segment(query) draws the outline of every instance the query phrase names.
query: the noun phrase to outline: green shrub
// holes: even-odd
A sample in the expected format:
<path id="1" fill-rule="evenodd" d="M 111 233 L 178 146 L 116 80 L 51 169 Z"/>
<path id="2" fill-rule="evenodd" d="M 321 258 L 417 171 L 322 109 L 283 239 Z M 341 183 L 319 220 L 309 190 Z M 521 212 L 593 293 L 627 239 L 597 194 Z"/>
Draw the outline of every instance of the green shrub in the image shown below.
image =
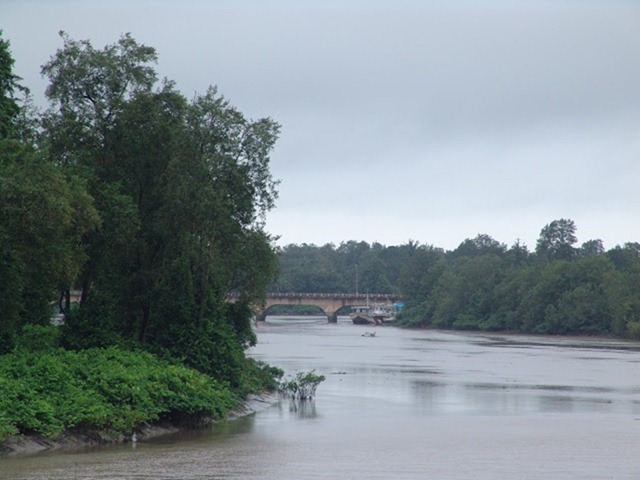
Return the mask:
<path id="1" fill-rule="evenodd" d="M 307 372 L 299 372 L 293 379 L 281 381 L 280 388 L 281 392 L 294 399 L 301 400 L 305 400 L 312 399 L 315 395 L 316 390 L 318 385 L 326 379 L 323 375 L 316 375 L 314 370 Z"/>
<path id="2" fill-rule="evenodd" d="M 17 428 L 11 422 L 6 416 L 3 412 L 0 412 L 0 440 L 8 436 L 17 434 L 18 432 Z"/>
<path id="3" fill-rule="evenodd" d="M 35 325 L 27 324 L 23 326 L 21 334 L 16 338 L 16 348 L 32 352 L 56 349 L 60 344 L 60 333 L 58 327 L 51 325 Z"/>
<path id="4" fill-rule="evenodd" d="M 80 428 L 110 430 L 117 433 L 129 433 L 138 426 L 161 419 L 183 419 L 187 417 L 221 419 L 237 404 L 234 395 L 211 377 L 184 366 L 172 364 L 148 353 L 125 351 L 114 348 L 78 351 L 50 350 L 34 355 L 22 350 L 0 357 L 0 438 L 17 433 L 36 433 L 52 437 L 66 430 Z"/>
<path id="5" fill-rule="evenodd" d="M 627 337 L 633 339 L 640 339 L 640 322 L 638 321 L 630 321 L 626 323 L 626 329 Z"/>
<path id="6" fill-rule="evenodd" d="M 242 390 L 241 394 L 245 395 L 249 393 L 259 393 L 267 391 L 276 391 L 279 387 L 279 383 L 284 374 L 283 370 L 250 358 L 245 359 L 245 366 L 243 374 L 242 386 Z"/>

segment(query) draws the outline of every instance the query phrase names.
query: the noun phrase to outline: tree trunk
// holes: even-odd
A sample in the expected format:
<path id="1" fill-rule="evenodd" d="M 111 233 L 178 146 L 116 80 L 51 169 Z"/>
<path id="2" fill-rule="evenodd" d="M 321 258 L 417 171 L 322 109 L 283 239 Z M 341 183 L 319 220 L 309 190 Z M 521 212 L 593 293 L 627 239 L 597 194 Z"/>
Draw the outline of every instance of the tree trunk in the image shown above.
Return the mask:
<path id="1" fill-rule="evenodd" d="M 139 337 L 139 343 L 144 344 L 146 339 L 146 335 L 149 323 L 150 317 L 150 306 L 148 302 L 144 302 L 142 306 L 142 320 L 140 328 Z"/>

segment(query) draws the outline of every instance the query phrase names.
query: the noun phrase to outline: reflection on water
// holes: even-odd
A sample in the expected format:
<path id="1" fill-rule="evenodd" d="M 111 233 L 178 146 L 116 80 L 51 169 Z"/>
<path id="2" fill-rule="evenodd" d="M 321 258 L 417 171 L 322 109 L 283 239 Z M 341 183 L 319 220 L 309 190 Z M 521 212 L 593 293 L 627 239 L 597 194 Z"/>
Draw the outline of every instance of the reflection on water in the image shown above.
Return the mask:
<path id="1" fill-rule="evenodd" d="M 310 419 L 315 418 L 319 415 L 316 409 L 315 400 L 307 400 L 291 399 L 287 399 L 288 406 L 289 412 L 293 413 L 297 418 L 302 419 Z"/>
<path id="2" fill-rule="evenodd" d="M 329 325 L 324 318 L 271 318 L 257 327 L 259 344 L 249 352 L 254 357 L 284 368 L 289 375 L 312 369 L 327 378 L 319 387 L 315 401 L 298 403 L 285 398 L 267 410 L 202 431 L 186 432 L 132 446 L 113 447 L 72 454 L 46 454 L 28 458 L 0 459 L 0 478 L 18 479 L 257 479 L 377 479 L 497 479 L 508 478 L 533 479 L 640 478 L 640 357 L 639 343 L 600 339 L 511 336 L 402 330 L 377 326 L 375 337 L 362 337 L 363 329 L 344 320 Z"/>

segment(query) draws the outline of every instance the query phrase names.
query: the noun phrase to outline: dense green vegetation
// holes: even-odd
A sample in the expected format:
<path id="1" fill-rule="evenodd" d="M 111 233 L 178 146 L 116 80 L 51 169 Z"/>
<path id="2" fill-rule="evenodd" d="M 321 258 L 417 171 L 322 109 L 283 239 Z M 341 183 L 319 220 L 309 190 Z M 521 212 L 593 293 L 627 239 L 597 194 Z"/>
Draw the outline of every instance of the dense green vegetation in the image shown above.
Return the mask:
<path id="1" fill-rule="evenodd" d="M 229 411 L 237 407 L 245 394 L 276 390 L 283 373 L 280 369 L 268 366 L 247 358 L 240 380 L 241 388 L 232 390 L 228 385 L 185 365 L 177 359 L 164 359 L 142 350 L 126 350 L 118 347 L 94 348 L 73 351 L 59 347 L 60 331 L 59 327 L 31 325 L 24 328 L 14 352 L 0 356 L 0 440 L 10 435 L 23 434 L 35 434 L 54 437 L 65 431 L 96 431 L 116 438 L 121 434 L 129 435 L 141 426 L 159 422 L 195 426 L 226 418 Z"/>
<path id="2" fill-rule="evenodd" d="M 605 251 L 600 240 L 590 240 L 577 247 L 576 226 L 572 220 L 560 219 L 551 222 L 541 229 L 534 253 L 520 242 L 509 247 L 484 234 L 463 241 L 455 250 L 449 251 L 414 242 L 392 247 L 351 242 L 335 246 L 291 245 L 281 249 L 281 271 L 279 279 L 270 288 L 275 291 L 354 292 L 356 269 L 358 264 L 360 293 L 401 292 L 405 305 L 400 320 L 405 326 L 550 334 L 604 334 L 640 338 L 640 243 L 630 243 Z"/>
<path id="3" fill-rule="evenodd" d="M 76 41 L 61 33 L 63 45 L 41 69 L 50 82 L 45 94 L 50 106 L 42 112 L 34 108 L 14 72 L 9 42 L 0 38 L 0 355 L 0 366 L 3 397 L 0 412 L 0 432 L 37 432 L 51 434 L 76 426 L 123 429 L 168 415 L 203 412 L 217 416 L 230 407 L 230 395 L 240 397 L 249 390 L 276 386 L 270 371 L 245 359 L 245 348 L 255 343 L 249 305 L 260 300 L 276 272 L 277 258 L 272 238 L 264 230 L 264 214 L 273 207 L 277 192 L 269 168 L 269 156 L 279 133 L 279 125 L 270 119 L 248 120 L 213 88 L 188 101 L 169 79 L 158 83 L 156 51 L 127 35 L 99 50 L 88 41 Z M 47 353 L 21 347 L 35 327 L 48 327 L 54 308 L 62 314 L 64 323 Z M 232 305 L 225 300 L 231 292 L 240 299 Z M 71 302 L 73 292 L 80 292 L 79 302 Z"/>
<path id="4" fill-rule="evenodd" d="M 413 248 L 418 248 L 418 244 L 413 242 L 400 246 L 387 247 L 377 243 L 371 245 L 366 242 L 347 241 L 336 247 L 332 244 L 321 246 L 306 244 L 285 246 L 279 250 L 279 274 L 277 280 L 268 287 L 271 292 L 343 293 L 395 293 L 399 292 L 403 265 L 409 264 Z"/>
<path id="5" fill-rule="evenodd" d="M 80 351 L 70 351 L 58 348 L 42 349 L 42 344 L 35 350 L 22 346 L 13 354 L 0 357 L 0 381 L 2 393 L 0 400 L 0 436 L 22 432 L 54 436 L 66 430 L 81 429 L 98 429 L 115 433 L 125 432 L 132 433 L 138 425 L 156 421 L 188 418 L 193 421 L 203 417 L 214 419 L 224 418 L 229 410 L 237 405 L 237 400 L 230 391 L 211 377 L 179 364 L 166 361 L 148 353 L 126 351 L 114 347 L 103 349 L 87 349 Z M 32 327 L 24 338 L 34 338 L 33 329 L 55 329 L 55 327 Z"/>

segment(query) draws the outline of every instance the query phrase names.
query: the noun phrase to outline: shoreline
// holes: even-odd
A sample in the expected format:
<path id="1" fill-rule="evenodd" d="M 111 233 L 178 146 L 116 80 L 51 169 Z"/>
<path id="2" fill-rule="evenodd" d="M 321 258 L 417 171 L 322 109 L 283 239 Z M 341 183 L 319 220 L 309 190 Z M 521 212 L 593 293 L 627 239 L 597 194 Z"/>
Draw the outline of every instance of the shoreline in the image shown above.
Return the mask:
<path id="1" fill-rule="evenodd" d="M 249 394 L 237 409 L 230 411 L 225 420 L 206 421 L 199 427 L 194 427 L 192 423 L 186 422 L 182 424 L 167 422 L 159 422 L 137 428 L 134 437 L 122 434 L 113 435 L 106 431 L 93 430 L 67 431 L 54 438 L 47 438 L 40 435 L 20 435 L 8 437 L 0 443 L 0 458 L 5 457 L 27 456 L 45 452 L 72 452 L 94 447 L 113 445 L 144 441 L 179 432 L 204 428 L 215 423 L 230 421 L 259 412 L 268 408 L 275 404 L 280 400 L 278 392 L 259 394 Z"/>

